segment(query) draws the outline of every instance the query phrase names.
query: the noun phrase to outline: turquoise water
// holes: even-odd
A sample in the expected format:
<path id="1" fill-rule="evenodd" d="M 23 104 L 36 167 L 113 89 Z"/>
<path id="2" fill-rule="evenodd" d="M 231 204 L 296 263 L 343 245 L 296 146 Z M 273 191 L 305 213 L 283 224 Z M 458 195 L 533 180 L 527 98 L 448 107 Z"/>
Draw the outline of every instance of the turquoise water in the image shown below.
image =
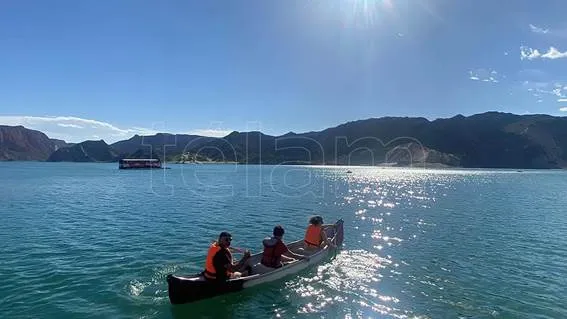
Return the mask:
<path id="1" fill-rule="evenodd" d="M 560 171 L 525 171 L 449 170 L 209 165 L 171 165 L 172 169 L 157 171 L 120 171 L 114 164 L 42 163 L 0 163 L 0 317 L 85 318 L 265 318 L 270 317 L 383 318 L 567 318 L 567 173 Z M 232 232 L 235 246 L 258 250 L 262 239 L 277 222 L 284 225 L 288 242 L 300 238 L 309 215 L 320 212 L 329 223 L 340 217 L 345 219 L 345 248 L 333 260 L 286 280 L 252 289 L 243 293 L 192 304 L 174 307 L 169 304 L 165 279 L 168 273 L 190 274 L 201 270 L 208 243 L 223 229 Z"/>

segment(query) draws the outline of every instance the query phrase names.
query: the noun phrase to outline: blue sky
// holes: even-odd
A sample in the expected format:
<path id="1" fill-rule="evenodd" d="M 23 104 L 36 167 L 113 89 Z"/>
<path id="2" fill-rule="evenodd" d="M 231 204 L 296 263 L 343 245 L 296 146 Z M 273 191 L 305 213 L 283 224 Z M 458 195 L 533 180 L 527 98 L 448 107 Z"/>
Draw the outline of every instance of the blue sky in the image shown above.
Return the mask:
<path id="1" fill-rule="evenodd" d="M 430 119 L 495 110 L 521 114 L 530 113 L 564 114 L 560 109 L 567 106 L 567 1 L 481 0 L 415 0 L 157 1 L 122 0 L 114 1 L 16 1 L 2 1 L 0 15 L 0 124 L 20 124 L 46 132 L 49 136 L 74 141 L 103 138 L 109 143 L 138 133 L 169 132 L 221 135 L 232 130 L 259 130 L 273 135 L 322 129 L 352 120 L 385 116 L 422 116 Z"/>

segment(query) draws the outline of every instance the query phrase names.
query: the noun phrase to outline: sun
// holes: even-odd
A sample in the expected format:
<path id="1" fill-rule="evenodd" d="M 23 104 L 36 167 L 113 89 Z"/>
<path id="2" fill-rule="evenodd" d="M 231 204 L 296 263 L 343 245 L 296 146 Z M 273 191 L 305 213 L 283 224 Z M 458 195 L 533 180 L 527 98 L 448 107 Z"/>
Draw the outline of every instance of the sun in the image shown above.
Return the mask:
<path id="1" fill-rule="evenodd" d="M 436 7 L 430 0 L 311 0 L 306 2 L 306 6 L 310 7 L 315 17 L 340 23 L 342 28 L 369 29 L 390 29 L 398 35 L 397 29 L 407 27 L 410 18 L 414 23 L 416 19 L 420 19 L 435 18 L 435 20 L 443 21 L 443 20 Z"/>
<path id="2" fill-rule="evenodd" d="M 382 19 L 386 15 L 392 14 L 396 9 L 396 0 L 313 0 L 308 2 L 309 6 L 316 9 L 317 13 L 333 20 L 337 20 L 346 28 L 370 28 L 376 26 Z"/>
<path id="3" fill-rule="evenodd" d="M 348 25 L 351 25 L 359 27 L 372 27 L 382 20 L 381 18 L 385 15 L 393 13 L 394 7 L 393 0 L 338 0 L 342 3 L 341 8 L 341 13 Z"/>

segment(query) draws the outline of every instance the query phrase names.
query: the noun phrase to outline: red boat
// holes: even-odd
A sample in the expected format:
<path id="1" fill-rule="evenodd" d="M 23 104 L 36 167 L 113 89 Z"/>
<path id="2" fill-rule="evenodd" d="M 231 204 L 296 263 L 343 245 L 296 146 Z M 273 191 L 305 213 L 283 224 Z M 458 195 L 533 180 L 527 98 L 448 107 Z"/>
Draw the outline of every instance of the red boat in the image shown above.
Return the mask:
<path id="1" fill-rule="evenodd" d="M 137 169 L 158 168 L 162 168 L 160 159 L 121 159 L 119 162 L 119 169 Z"/>

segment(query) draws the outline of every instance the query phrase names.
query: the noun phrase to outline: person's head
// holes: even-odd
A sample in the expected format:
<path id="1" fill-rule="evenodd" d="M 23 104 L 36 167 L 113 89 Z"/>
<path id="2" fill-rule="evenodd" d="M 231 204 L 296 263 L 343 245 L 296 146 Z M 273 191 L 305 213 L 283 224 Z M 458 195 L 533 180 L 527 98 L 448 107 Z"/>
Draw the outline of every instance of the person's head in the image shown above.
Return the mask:
<path id="1" fill-rule="evenodd" d="M 279 238 L 283 237 L 284 233 L 285 233 L 284 228 L 280 225 L 278 225 L 274 227 L 273 232 L 273 236 Z"/>
<path id="2" fill-rule="evenodd" d="M 309 223 L 313 225 L 322 225 L 323 223 L 323 218 L 321 216 L 317 215 L 310 217 Z"/>
<path id="3" fill-rule="evenodd" d="M 220 233 L 218 241 L 219 246 L 226 248 L 230 246 L 232 239 L 232 237 L 230 233 L 226 232 L 221 232 L 223 233 Z"/>

